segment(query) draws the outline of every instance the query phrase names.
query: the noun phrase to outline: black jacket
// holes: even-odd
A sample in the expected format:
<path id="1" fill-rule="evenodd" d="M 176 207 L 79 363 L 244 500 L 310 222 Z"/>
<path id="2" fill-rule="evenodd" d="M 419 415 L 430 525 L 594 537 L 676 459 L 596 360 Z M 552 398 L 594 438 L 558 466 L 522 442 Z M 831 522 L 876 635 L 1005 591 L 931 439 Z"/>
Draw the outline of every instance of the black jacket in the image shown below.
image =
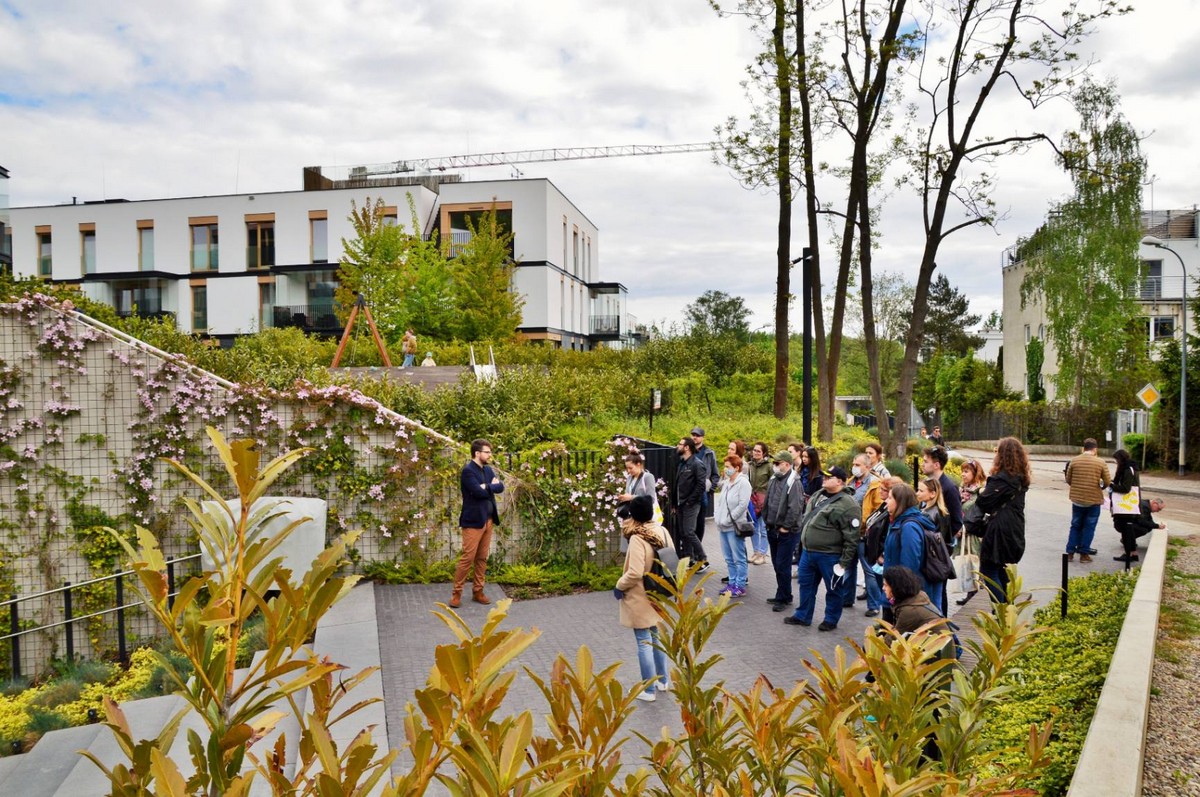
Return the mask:
<path id="1" fill-rule="evenodd" d="M 1123 494 L 1128 493 L 1131 488 L 1135 486 L 1140 486 L 1140 478 L 1134 468 L 1130 463 L 1119 467 L 1111 482 L 1111 487 L 1113 492 Z"/>
<path id="2" fill-rule="evenodd" d="M 686 460 L 681 460 L 676 474 L 675 487 L 675 498 L 677 506 L 689 506 L 701 504 L 705 493 L 705 469 L 698 456 L 694 455 Z"/>
<path id="3" fill-rule="evenodd" d="M 1140 514 L 1136 515 L 1122 515 L 1118 514 L 1113 516 L 1114 528 L 1123 535 L 1128 534 L 1136 538 L 1158 529 L 1158 522 L 1153 519 L 1148 499 L 1143 499 L 1139 502 Z"/>
<path id="4" fill-rule="evenodd" d="M 798 475 L 789 481 L 790 471 L 788 476 L 773 476 L 768 483 L 767 496 L 763 512 L 764 522 L 768 528 L 791 532 L 799 528 L 804 502 L 802 486 Z"/>
<path id="5" fill-rule="evenodd" d="M 462 496 L 462 508 L 460 513 L 459 524 L 461 528 L 475 529 L 484 527 L 489 518 L 496 524 L 500 523 L 495 495 L 504 491 L 503 483 L 492 484 L 492 480 L 496 475 L 490 466 L 480 466 L 472 460 L 466 463 L 460 474 L 460 485 Z"/>
<path id="6" fill-rule="evenodd" d="M 980 562 L 1004 565 L 1018 563 L 1022 558 L 1025 548 L 1025 524 L 1024 509 L 1027 489 L 1015 475 L 1004 472 L 989 476 L 975 503 L 988 517 L 984 534 L 980 546 Z"/>

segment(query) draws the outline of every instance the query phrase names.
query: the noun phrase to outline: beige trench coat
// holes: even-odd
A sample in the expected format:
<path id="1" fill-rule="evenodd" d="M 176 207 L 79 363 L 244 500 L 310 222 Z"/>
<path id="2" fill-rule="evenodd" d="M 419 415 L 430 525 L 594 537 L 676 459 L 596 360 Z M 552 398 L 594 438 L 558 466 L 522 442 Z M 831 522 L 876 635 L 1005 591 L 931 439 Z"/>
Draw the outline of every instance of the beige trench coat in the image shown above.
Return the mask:
<path id="1" fill-rule="evenodd" d="M 623 573 L 616 583 L 616 588 L 624 593 L 623 599 L 619 601 L 619 619 L 622 626 L 638 629 L 649 628 L 658 625 L 661 621 L 658 611 L 647 595 L 643 583 L 643 576 L 650 571 L 654 557 L 654 548 L 640 535 L 634 534 L 629 537 L 624 569 Z M 647 525 L 657 533 L 665 546 L 667 538 L 666 532 L 661 525 L 651 521 Z"/>

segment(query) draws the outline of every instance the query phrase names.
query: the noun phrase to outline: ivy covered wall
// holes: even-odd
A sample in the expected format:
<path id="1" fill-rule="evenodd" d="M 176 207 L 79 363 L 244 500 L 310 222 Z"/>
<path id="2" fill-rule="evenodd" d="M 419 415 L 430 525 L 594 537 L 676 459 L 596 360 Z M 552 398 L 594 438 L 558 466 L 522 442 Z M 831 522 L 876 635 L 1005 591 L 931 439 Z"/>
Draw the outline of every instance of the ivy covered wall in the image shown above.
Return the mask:
<path id="1" fill-rule="evenodd" d="M 0 596 L 28 595 L 118 570 L 118 546 L 102 528 L 108 525 L 129 533 L 136 523 L 156 532 L 170 557 L 196 553 L 196 545 L 177 502 L 185 485 L 160 459 L 175 458 L 220 487 L 225 473 L 208 449 L 203 427 L 214 424 L 228 437 L 253 437 L 263 446 L 264 460 L 303 445 L 314 448 L 273 492 L 321 498 L 329 503 L 329 534 L 353 527 L 365 530 L 353 555 L 356 567 L 367 561 L 401 559 L 429 561 L 451 558 L 457 554 L 458 471 L 468 455 L 466 448 L 385 408 L 352 388 L 299 383 L 287 392 L 234 385 L 192 367 L 184 361 L 112 334 L 52 298 L 33 296 L 0 308 Z M 589 472 L 568 474 L 533 463 L 521 466 L 525 478 L 509 478 L 495 554 L 502 558 L 614 558 L 618 537 L 612 515 L 614 496 L 623 490 L 619 444 Z M 86 655 L 114 647 L 111 618 L 99 618 L 75 635 L 76 650 Z M 43 626 L 62 619 L 62 596 L 21 603 L 22 624 Z M 36 661 L 64 653 L 62 629 L 24 638 L 22 655 Z M 112 582 L 75 592 L 75 616 L 113 606 Z M 151 631 L 135 617 L 130 619 L 134 633 Z M 0 645 L 0 669 L 8 657 L 7 646 Z"/>

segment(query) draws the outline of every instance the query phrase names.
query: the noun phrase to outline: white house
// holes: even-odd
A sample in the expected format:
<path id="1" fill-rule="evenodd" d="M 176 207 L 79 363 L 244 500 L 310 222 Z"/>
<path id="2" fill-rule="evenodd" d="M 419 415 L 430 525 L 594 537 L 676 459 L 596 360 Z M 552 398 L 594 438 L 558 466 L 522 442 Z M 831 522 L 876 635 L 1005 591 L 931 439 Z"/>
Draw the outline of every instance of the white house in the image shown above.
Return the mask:
<path id="1" fill-rule="evenodd" d="M 1199 211 L 1192 209 L 1143 212 L 1143 234 L 1160 239 L 1166 247 L 1179 255 L 1179 259 L 1160 248 L 1143 244 L 1138 248 L 1143 267 L 1141 279 L 1129 288 L 1134 294 L 1146 319 L 1147 345 L 1165 338 L 1177 337 L 1180 333 L 1184 293 L 1184 280 L 1180 259 L 1186 266 L 1190 297 L 1196 296 L 1195 282 L 1200 276 L 1200 240 L 1198 236 Z M 1034 337 L 1045 341 L 1045 355 L 1040 377 L 1048 399 L 1055 399 L 1055 388 L 1051 378 L 1058 373 L 1056 347 L 1046 334 L 1048 323 L 1044 307 L 1035 296 L 1022 307 L 1021 286 L 1025 273 L 1025 263 L 1016 245 L 1005 250 L 1002 257 L 1003 295 L 1003 340 L 1002 367 L 1007 388 L 1027 395 L 1026 346 Z M 1194 334 L 1197 326 L 1196 319 L 1188 317 L 1188 328 Z"/>
<path id="2" fill-rule="evenodd" d="M 637 322 L 627 315 L 625 286 L 600 280 L 598 228 L 546 178 L 461 182 L 458 176 L 367 178 L 351 174 L 345 179 L 332 179 L 316 167 L 304 169 L 304 190 L 295 191 L 130 201 L 120 199 L 64 205 L 11 208 L 12 268 L 17 275 L 36 275 L 57 282 L 80 284 L 89 297 L 111 304 L 120 314 L 172 314 L 181 330 L 207 334 L 224 341 L 271 326 L 298 326 L 317 333 L 341 334 L 333 299 L 343 239 L 353 238 L 350 203 L 382 198 L 388 218 L 408 227 L 410 197 L 424 236 L 437 229 L 452 253 L 469 235 L 467 219 L 492 207 L 514 234 L 514 289 L 525 297 L 521 334 L 565 348 L 588 349 L 602 342 L 619 346 L 632 341 Z"/>

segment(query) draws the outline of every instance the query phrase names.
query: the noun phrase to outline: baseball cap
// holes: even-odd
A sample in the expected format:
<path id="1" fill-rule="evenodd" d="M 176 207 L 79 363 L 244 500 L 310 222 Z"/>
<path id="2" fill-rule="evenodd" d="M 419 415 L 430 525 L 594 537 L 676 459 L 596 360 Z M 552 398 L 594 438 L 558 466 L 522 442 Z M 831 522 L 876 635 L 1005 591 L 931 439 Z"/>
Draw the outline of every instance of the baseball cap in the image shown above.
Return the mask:
<path id="1" fill-rule="evenodd" d="M 840 480 L 845 481 L 849 478 L 846 472 L 841 466 L 834 466 L 828 469 L 826 476 L 837 478 Z"/>
<path id="2" fill-rule="evenodd" d="M 793 458 L 789 451 L 783 450 L 776 453 L 772 459 L 776 462 L 788 462 L 789 464 L 793 462 Z"/>
<path id="3" fill-rule="evenodd" d="M 705 436 L 704 428 L 697 426 L 692 428 L 690 434 L 696 436 L 700 436 L 702 437 Z"/>

